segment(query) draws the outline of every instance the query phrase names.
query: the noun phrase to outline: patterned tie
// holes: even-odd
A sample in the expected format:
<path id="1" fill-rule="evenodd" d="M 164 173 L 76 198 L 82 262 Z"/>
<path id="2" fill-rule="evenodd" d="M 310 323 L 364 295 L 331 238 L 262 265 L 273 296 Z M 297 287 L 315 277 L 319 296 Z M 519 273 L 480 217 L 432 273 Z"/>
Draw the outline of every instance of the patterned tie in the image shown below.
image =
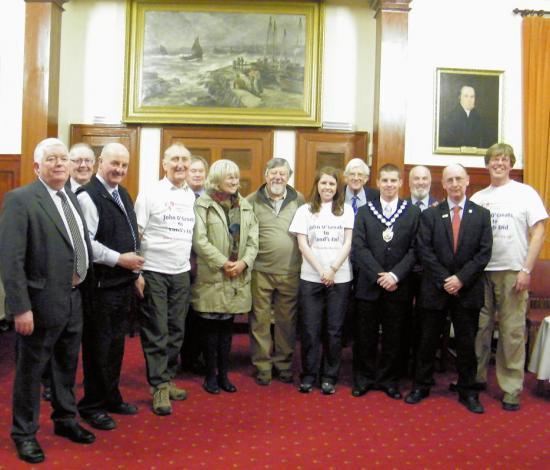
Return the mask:
<path id="1" fill-rule="evenodd" d="M 67 200 L 66 196 L 62 191 L 58 191 L 56 194 L 61 200 L 62 207 L 70 232 L 73 243 L 73 248 L 75 255 L 75 260 L 73 270 L 76 275 L 82 280 L 84 280 L 86 273 L 86 252 L 83 240 L 74 214 Z"/>
<path id="2" fill-rule="evenodd" d="M 136 242 L 136 238 L 132 224 L 124 206 L 121 200 L 117 189 L 116 189 L 112 192 L 112 196 L 114 200 L 117 204 L 122 210 L 125 216 L 129 226 L 133 240 L 134 244 L 134 251 L 137 247 Z"/>
<path id="3" fill-rule="evenodd" d="M 356 215 L 358 210 L 358 206 L 357 203 L 359 198 L 357 196 L 353 196 L 352 199 L 352 207 L 355 215 Z"/>
<path id="4" fill-rule="evenodd" d="M 392 214 L 392 208 L 390 204 L 387 204 L 384 208 L 384 214 L 388 219 Z"/>
<path id="5" fill-rule="evenodd" d="M 415 203 L 415 204 L 422 212 L 423 201 L 421 200 L 417 200 Z"/>
<path id="6" fill-rule="evenodd" d="M 458 239 L 460 226 L 461 222 L 460 211 L 460 206 L 457 205 L 453 207 L 453 218 L 452 222 L 453 240 L 453 248 L 455 253 L 456 253 L 458 244 Z"/>

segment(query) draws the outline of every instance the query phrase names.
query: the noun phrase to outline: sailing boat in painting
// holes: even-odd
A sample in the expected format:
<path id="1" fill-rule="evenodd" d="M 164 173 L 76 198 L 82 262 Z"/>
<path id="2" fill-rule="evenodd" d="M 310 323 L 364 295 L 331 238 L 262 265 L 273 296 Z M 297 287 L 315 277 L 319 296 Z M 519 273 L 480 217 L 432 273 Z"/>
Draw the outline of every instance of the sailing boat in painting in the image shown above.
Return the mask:
<path id="1" fill-rule="evenodd" d="M 203 50 L 200 44 L 199 40 L 199 36 L 198 35 L 195 39 L 191 48 L 191 54 L 186 56 L 184 54 L 182 57 L 183 60 L 189 61 L 193 60 L 202 61 L 203 55 Z"/>

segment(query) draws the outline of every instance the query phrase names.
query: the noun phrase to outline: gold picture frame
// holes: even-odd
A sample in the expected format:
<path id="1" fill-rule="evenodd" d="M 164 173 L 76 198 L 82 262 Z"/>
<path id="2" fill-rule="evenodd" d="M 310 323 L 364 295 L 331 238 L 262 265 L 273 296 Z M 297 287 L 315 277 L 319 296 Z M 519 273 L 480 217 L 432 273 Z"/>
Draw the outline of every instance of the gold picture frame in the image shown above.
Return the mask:
<path id="1" fill-rule="evenodd" d="M 436 68 L 436 85 L 434 132 L 434 153 L 443 154 L 484 155 L 488 147 L 502 140 L 503 80 L 503 71 L 444 68 Z"/>
<path id="2" fill-rule="evenodd" d="M 285 126 L 320 126 L 320 111 L 323 7 L 323 1 L 278 2 L 274 1 L 244 0 L 234 2 L 202 0 L 127 0 L 126 60 L 123 122 L 131 123 L 174 123 Z"/>

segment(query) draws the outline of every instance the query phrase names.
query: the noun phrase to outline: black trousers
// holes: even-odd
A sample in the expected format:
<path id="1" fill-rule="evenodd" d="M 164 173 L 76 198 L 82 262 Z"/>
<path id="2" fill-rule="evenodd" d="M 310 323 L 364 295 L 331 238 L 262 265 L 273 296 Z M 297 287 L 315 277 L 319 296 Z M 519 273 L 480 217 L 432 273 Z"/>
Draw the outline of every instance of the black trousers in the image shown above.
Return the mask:
<path id="1" fill-rule="evenodd" d="M 473 388 L 477 370 L 477 361 L 475 351 L 475 339 L 478 329 L 479 309 L 468 309 L 461 306 L 457 298 L 451 297 L 448 308 L 454 328 L 457 356 L 456 365 L 458 373 L 457 388 L 462 395 L 478 394 Z M 416 360 L 416 369 L 414 379 L 414 387 L 428 390 L 433 383 L 435 355 L 439 342 L 439 338 L 446 319 L 447 310 L 432 310 L 424 308 L 420 309 L 421 335 Z"/>
<path id="2" fill-rule="evenodd" d="M 318 376 L 322 382 L 337 383 L 341 362 L 343 324 L 346 314 L 349 297 L 351 282 L 340 283 L 327 287 L 321 283 L 300 280 L 300 306 L 299 318 L 301 333 L 301 350 L 302 372 L 301 377 L 302 383 L 313 384 Z M 321 360 L 319 359 L 320 355 L 321 343 L 323 352 Z"/>
<path id="3" fill-rule="evenodd" d="M 73 289 L 70 294 L 70 311 L 66 321 L 58 326 L 46 328 L 36 328 L 30 336 L 16 335 L 16 367 L 13 391 L 13 419 L 11 437 L 15 442 L 34 437 L 38 429 L 40 406 L 40 392 L 42 376 L 48 365 L 51 376 L 52 402 L 53 411 L 51 417 L 55 421 L 74 421 L 77 411 L 74 390 L 76 372 L 82 332 L 82 306 L 81 295 L 79 289 Z"/>
<path id="4" fill-rule="evenodd" d="M 203 348 L 206 366 L 206 377 L 211 378 L 215 377 L 217 372 L 218 376 L 223 378 L 227 377 L 229 366 L 229 357 L 231 349 L 234 315 L 230 319 L 224 320 L 200 318 L 201 328 L 203 335 Z"/>
<path id="5" fill-rule="evenodd" d="M 410 308 L 408 301 L 393 301 L 383 296 L 375 301 L 368 301 L 357 299 L 357 304 L 355 328 L 355 336 L 353 348 L 353 374 L 354 386 L 362 388 L 368 388 L 378 385 L 384 387 L 397 387 L 400 376 L 401 344 L 405 322 Z M 382 336 L 378 333 L 382 327 Z M 379 355 L 379 339 L 381 342 Z"/>
<path id="6" fill-rule="evenodd" d="M 181 348 L 180 357 L 182 369 L 192 369 L 199 362 L 202 351 L 201 344 L 201 339 L 203 336 L 201 329 L 201 320 L 197 313 L 190 306 L 185 321 L 185 329 L 183 343 Z"/>
<path id="7" fill-rule="evenodd" d="M 94 291 L 91 308 L 85 308 L 82 342 L 82 353 L 84 377 L 84 396 L 78 404 L 78 409 L 82 417 L 90 416 L 111 406 L 115 406 L 123 402 L 119 387 L 120 376 L 129 314 L 134 294 L 134 283 L 109 289 L 99 288 Z"/>

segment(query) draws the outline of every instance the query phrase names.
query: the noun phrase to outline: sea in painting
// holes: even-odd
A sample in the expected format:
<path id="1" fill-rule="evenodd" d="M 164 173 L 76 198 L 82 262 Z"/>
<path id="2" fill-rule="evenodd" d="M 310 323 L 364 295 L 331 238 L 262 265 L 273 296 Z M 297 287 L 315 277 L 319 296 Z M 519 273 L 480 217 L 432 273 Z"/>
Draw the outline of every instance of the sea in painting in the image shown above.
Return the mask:
<path id="1" fill-rule="evenodd" d="M 302 109 L 304 97 L 305 15 L 250 13 L 147 11 L 145 17 L 145 25 L 140 93 L 142 106 L 213 107 L 242 108 Z"/>

